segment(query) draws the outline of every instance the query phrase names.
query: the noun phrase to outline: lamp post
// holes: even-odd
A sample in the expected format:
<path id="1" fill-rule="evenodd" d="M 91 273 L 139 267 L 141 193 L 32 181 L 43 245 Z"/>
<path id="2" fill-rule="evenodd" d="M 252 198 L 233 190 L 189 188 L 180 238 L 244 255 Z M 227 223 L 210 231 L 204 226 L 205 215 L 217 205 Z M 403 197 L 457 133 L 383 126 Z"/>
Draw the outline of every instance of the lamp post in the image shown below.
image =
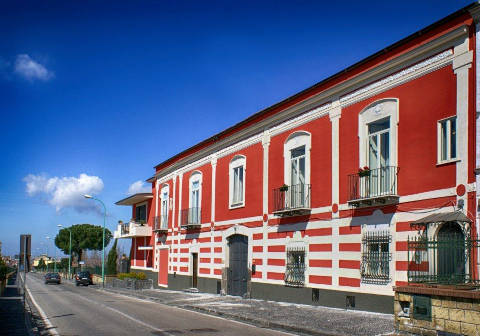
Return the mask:
<path id="1" fill-rule="evenodd" d="M 86 197 L 84 198 L 95 200 L 101 203 L 104 209 L 104 218 L 103 222 L 102 239 L 102 286 L 104 289 L 105 281 L 105 266 L 104 264 L 105 260 L 104 256 L 105 252 L 105 230 L 106 212 L 106 208 L 104 203 L 99 199 L 87 194 L 86 194 L 82 196 Z"/>
<path id="2" fill-rule="evenodd" d="M 67 229 L 69 232 L 69 236 L 70 234 L 69 241 L 69 257 L 68 274 L 70 278 L 71 276 L 71 258 L 72 250 L 71 252 L 72 246 L 72 233 L 71 228 L 64 228 Z M 56 225 L 60 228 L 62 228 L 62 224 L 60 224 Z"/>

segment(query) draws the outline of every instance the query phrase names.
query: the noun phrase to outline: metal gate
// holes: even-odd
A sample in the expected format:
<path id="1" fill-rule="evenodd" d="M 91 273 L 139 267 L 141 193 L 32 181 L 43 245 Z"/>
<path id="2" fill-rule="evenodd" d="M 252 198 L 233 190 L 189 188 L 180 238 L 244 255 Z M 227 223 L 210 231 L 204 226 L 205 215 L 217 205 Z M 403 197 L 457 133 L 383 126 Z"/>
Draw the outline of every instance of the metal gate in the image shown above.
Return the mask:
<path id="1" fill-rule="evenodd" d="M 227 292 L 231 295 L 238 296 L 242 296 L 247 293 L 248 265 L 248 237 L 241 235 L 234 235 L 228 238 L 229 252 L 229 263 L 228 286 Z"/>

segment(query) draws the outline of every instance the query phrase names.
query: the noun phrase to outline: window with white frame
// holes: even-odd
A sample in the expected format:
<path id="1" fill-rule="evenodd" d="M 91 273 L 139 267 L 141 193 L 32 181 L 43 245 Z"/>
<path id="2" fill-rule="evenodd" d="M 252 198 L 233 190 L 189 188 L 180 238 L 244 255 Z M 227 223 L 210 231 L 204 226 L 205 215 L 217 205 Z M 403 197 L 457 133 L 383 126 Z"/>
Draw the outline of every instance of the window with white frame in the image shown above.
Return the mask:
<path id="1" fill-rule="evenodd" d="M 160 229 L 164 229 L 168 228 L 168 221 L 169 201 L 169 187 L 168 185 L 164 185 L 161 190 L 161 208 L 160 225 Z"/>
<path id="2" fill-rule="evenodd" d="M 294 246 L 287 246 L 286 253 L 286 268 L 284 278 L 285 284 L 291 286 L 299 287 L 303 287 L 305 283 L 305 245 L 296 245 Z"/>
<path id="3" fill-rule="evenodd" d="M 457 158 L 456 143 L 456 116 L 445 119 L 438 121 L 438 160 L 440 163 L 443 162 L 453 160 Z"/>
<path id="4" fill-rule="evenodd" d="M 311 138 L 310 133 L 303 131 L 297 131 L 289 136 L 284 146 L 284 183 L 287 187 L 282 192 L 278 202 L 283 203 L 275 205 L 276 208 L 306 208 L 310 207 L 310 160 Z"/>
<path id="5" fill-rule="evenodd" d="M 188 223 L 190 224 L 200 224 L 201 220 L 201 196 L 202 174 L 199 172 L 194 172 L 190 178 L 190 193 L 189 200 Z"/>
<path id="6" fill-rule="evenodd" d="M 391 259 L 390 245 L 392 238 L 389 230 L 376 230 L 368 231 L 368 230 L 362 234 L 362 251 L 361 274 L 362 282 L 381 283 L 388 282 L 390 279 L 390 267 L 389 267 Z"/>
<path id="7" fill-rule="evenodd" d="M 383 195 L 396 194 L 398 169 L 397 164 L 398 105 L 398 99 L 394 98 L 386 98 L 372 103 L 359 113 L 359 148 L 360 152 L 359 159 L 359 173 L 351 183 L 353 189 L 351 198 L 369 198 Z"/>
<path id="8" fill-rule="evenodd" d="M 231 160 L 229 167 L 229 200 L 230 208 L 239 207 L 244 205 L 245 201 L 245 186 L 246 164 L 246 160 L 245 156 L 237 155 Z"/>

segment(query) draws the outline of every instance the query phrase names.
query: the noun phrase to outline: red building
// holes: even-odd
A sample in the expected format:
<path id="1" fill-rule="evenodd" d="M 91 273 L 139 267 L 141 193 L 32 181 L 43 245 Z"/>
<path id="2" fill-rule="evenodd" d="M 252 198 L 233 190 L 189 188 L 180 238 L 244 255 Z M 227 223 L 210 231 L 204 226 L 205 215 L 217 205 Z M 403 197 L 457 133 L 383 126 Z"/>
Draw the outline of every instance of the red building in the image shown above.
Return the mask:
<path id="1" fill-rule="evenodd" d="M 159 287 L 174 289 L 197 288 L 201 291 L 246 296 L 257 298 L 384 312 L 393 312 L 393 287 L 411 282 L 441 282 L 454 277 L 458 283 L 478 280 L 477 249 L 471 249 L 460 259 L 448 259 L 460 250 L 413 245 L 409 240 L 418 238 L 423 242 L 457 238 L 466 241 L 476 238 L 477 197 L 476 192 L 477 142 L 476 53 L 476 14 L 478 7 L 475 3 L 279 103 L 255 114 L 243 121 L 157 165 L 151 178 L 152 192 L 134 195 L 116 203 L 132 207 L 132 221 L 119 224 L 115 237 L 132 239 L 131 269 L 145 271 Z"/>

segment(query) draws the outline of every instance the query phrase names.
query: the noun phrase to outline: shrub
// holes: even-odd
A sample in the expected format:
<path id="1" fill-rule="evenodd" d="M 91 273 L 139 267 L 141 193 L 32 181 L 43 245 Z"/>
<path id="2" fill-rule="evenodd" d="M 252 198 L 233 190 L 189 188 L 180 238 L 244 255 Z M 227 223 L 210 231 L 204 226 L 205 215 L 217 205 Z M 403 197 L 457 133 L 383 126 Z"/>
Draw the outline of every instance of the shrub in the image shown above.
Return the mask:
<path id="1" fill-rule="evenodd" d="M 117 274 L 117 278 L 121 280 L 131 278 L 129 279 L 146 280 L 147 278 L 145 274 L 146 273 L 141 272 L 135 273 L 137 272 L 131 272 L 129 273 L 119 273 Z"/>

